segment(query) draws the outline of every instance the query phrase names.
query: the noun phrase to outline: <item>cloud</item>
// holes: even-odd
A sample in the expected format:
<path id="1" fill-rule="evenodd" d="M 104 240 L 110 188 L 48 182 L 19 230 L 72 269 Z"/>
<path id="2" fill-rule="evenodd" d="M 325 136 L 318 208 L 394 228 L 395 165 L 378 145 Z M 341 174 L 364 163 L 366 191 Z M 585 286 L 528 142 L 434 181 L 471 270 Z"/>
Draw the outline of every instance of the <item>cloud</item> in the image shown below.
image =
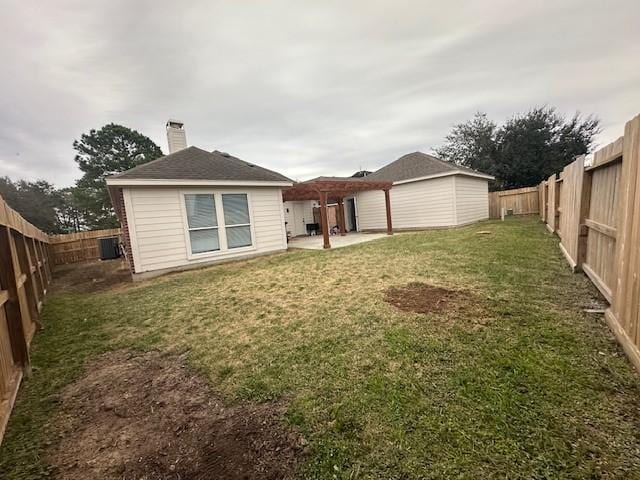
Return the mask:
<path id="1" fill-rule="evenodd" d="M 71 143 L 84 132 L 112 121 L 143 131 L 165 150 L 164 123 L 169 116 L 185 121 L 189 144 L 226 151 L 299 179 L 325 174 L 349 174 L 361 168 L 374 169 L 409 151 L 430 150 L 441 143 L 451 126 L 482 110 L 497 122 L 536 105 L 550 104 L 569 114 L 578 111 L 597 114 L 603 121 L 602 144 L 621 136 L 625 122 L 639 111 L 640 95 L 639 29 L 640 3 L 633 1 L 619 1 L 614 8 L 603 2 L 489 2 L 455 1 L 442 4 L 414 1 L 387 2 L 209 1 L 8 2 L 0 0 L 2 10 L 0 51 L 6 68 L 0 79 L 0 172 L 15 178 L 44 178 L 61 186 L 71 184 L 79 176 Z"/>

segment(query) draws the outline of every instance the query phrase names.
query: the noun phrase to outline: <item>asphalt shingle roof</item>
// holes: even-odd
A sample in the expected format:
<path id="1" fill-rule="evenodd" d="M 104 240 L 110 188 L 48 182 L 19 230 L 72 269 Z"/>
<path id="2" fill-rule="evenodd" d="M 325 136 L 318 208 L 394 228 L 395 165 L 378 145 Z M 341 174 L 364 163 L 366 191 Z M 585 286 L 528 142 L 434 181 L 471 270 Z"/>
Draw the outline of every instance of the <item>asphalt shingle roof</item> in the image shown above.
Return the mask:
<path id="1" fill-rule="evenodd" d="M 195 180 L 254 181 L 266 181 L 293 182 L 290 179 L 278 173 L 256 165 L 249 163 L 225 153 L 217 151 L 209 152 L 193 146 L 162 157 L 119 174 L 115 174 L 112 178 L 122 179 L 151 180 Z"/>
<path id="2" fill-rule="evenodd" d="M 450 172 L 456 172 L 476 174 L 482 173 L 469 168 L 459 166 L 449 162 L 444 161 L 430 155 L 420 152 L 414 152 L 405 155 L 365 177 L 369 180 L 390 181 L 395 182 Z"/>

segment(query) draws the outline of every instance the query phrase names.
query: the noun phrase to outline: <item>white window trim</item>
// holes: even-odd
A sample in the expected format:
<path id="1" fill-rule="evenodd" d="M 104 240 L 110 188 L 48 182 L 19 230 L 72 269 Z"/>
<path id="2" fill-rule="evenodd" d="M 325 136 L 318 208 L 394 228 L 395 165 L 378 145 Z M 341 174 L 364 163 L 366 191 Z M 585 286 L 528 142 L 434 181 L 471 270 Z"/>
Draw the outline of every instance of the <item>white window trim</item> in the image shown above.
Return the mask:
<path id="1" fill-rule="evenodd" d="M 246 191 L 226 190 L 192 189 L 180 191 L 180 204 L 183 221 L 183 226 L 185 242 L 187 247 L 187 260 L 195 260 L 222 257 L 233 255 L 238 253 L 249 252 L 257 250 L 251 194 Z M 249 213 L 249 224 L 252 244 L 250 246 L 231 248 L 228 247 L 226 232 L 226 227 L 241 226 L 247 226 L 247 224 L 225 225 L 222 198 L 222 194 L 241 194 L 246 195 Z M 217 223 L 217 227 L 200 227 L 189 230 L 185 199 L 187 194 L 206 194 L 214 196 L 214 202 L 216 210 Z M 192 253 L 191 243 L 189 231 L 194 230 L 212 229 L 217 228 L 218 232 L 219 250 L 197 253 Z"/>

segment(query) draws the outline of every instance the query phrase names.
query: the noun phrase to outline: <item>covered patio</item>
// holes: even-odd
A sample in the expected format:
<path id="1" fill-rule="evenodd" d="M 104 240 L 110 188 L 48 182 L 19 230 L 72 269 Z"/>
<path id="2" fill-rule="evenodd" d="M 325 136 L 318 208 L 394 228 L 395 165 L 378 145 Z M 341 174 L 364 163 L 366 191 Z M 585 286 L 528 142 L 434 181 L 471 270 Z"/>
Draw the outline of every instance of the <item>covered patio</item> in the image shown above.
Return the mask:
<path id="1" fill-rule="evenodd" d="M 341 237 L 347 235 L 345 220 L 344 198 L 352 195 L 357 192 L 372 190 L 383 190 L 385 197 L 387 228 L 386 234 L 392 235 L 393 233 L 389 192 L 392 186 L 392 182 L 378 181 L 370 181 L 365 178 L 320 177 L 304 182 L 297 183 L 290 187 L 283 189 L 282 197 L 284 201 L 315 200 L 320 203 L 320 215 L 324 249 L 331 248 L 327 211 L 327 204 L 331 202 L 338 204 L 338 225 Z"/>
<path id="2" fill-rule="evenodd" d="M 331 248 L 339 248 L 359 244 L 386 237 L 387 233 L 371 233 L 351 232 L 345 236 L 340 235 L 331 237 Z M 312 250 L 323 250 L 323 245 L 318 240 L 318 236 L 303 236 L 301 237 L 296 237 L 291 239 L 289 243 L 289 248 L 296 248 Z"/>

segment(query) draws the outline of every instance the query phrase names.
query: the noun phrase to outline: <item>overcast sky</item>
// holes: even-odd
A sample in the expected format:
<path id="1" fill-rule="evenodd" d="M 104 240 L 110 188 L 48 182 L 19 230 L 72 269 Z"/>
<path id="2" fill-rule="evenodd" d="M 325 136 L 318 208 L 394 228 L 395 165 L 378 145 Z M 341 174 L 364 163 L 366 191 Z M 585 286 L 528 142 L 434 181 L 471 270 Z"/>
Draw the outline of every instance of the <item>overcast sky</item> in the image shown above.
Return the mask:
<path id="1" fill-rule="evenodd" d="M 392 1 L 201 1 L 52 1 L 0 0 L 0 56 L 3 68 L 0 77 L 0 175 L 33 180 L 41 177 L 60 186 L 71 185 L 78 175 L 71 143 L 83 133 L 112 121 L 148 134 L 166 153 L 165 121 L 170 117 L 185 121 L 188 144 L 225 151 L 299 180 L 322 174 L 347 175 L 361 168 L 374 169 L 410 151 L 430 151 L 441 143 L 453 124 L 469 119 L 479 109 L 497 121 L 537 105 L 553 105 L 569 115 L 577 110 L 601 117 L 603 130 L 598 142 L 605 144 L 623 134 L 624 123 L 640 111 L 640 1 Z"/>

